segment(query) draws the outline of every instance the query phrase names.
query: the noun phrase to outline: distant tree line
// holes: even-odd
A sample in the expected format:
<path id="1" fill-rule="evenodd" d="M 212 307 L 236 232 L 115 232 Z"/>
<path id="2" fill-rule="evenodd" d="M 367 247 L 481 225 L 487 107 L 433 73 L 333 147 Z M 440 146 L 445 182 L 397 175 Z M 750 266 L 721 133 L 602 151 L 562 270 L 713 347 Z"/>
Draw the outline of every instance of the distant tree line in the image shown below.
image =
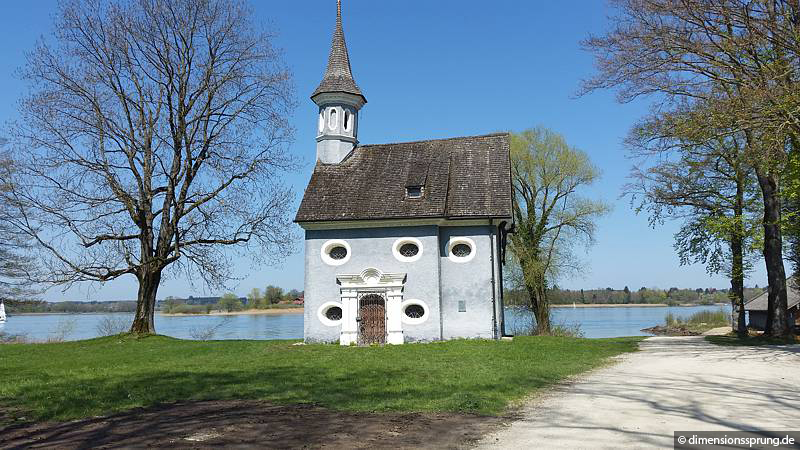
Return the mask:
<path id="1" fill-rule="evenodd" d="M 232 293 L 226 293 L 219 297 L 191 297 L 187 299 L 168 297 L 158 303 L 158 307 L 165 313 L 174 314 L 207 314 L 213 311 L 233 312 L 248 309 L 269 309 L 292 304 L 298 299 L 303 297 L 303 292 L 293 289 L 286 292 L 280 287 L 268 285 L 263 292 L 258 288 L 252 289 L 245 298 Z"/>
<path id="2" fill-rule="evenodd" d="M 158 308 L 166 313 L 205 314 L 215 311 L 225 311 L 229 312 L 247 309 L 265 309 L 291 304 L 297 299 L 303 297 L 303 292 L 293 289 L 285 292 L 282 288 L 270 285 L 265 290 L 266 295 L 262 295 L 260 289 L 254 289 L 245 297 L 240 297 L 232 293 L 227 293 L 221 296 L 213 297 L 198 297 L 178 298 L 170 296 L 158 302 Z M 136 301 L 74 301 L 52 302 L 37 300 L 6 299 L 5 303 L 8 313 L 12 314 L 35 313 L 132 313 L 136 311 Z"/>
<path id="3" fill-rule="evenodd" d="M 136 301 L 91 301 L 87 302 L 75 301 L 53 302 L 34 300 L 8 300 L 5 302 L 8 313 L 12 314 L 31 313 L 133 313 L 136 309 Z"/>
<path id="4" fill-rule="evenodd" d="M 667 289 L 641 287 L 637 290 L 631 290 L 626 286 L 623 290 L 609 288 L 601 289 L 583 289 L 577 290 L 561 289 L 556 287 L 547 290 L 547 296 L 551 304 L 666 304 L 672 306 L 687 304 L 698 305 L 706 305 L 729 302 L 729 290 L 712 288 L 681 289 L 674 287 Z M 509 306 L 525 306 L 529 304 L 527 293 L 524 289 L 507 289 L 504 294 L 505 304 Z M 755 288 L 745 288 L 745 298 L 749 300 L 761 294 L 765 289 Z"/>

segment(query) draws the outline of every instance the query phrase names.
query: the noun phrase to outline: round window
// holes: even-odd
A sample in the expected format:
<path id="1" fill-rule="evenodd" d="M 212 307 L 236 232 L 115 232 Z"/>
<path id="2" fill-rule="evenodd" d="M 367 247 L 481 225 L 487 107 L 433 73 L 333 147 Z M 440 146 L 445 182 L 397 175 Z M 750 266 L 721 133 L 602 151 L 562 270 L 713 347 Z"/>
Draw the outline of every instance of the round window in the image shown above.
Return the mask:
<path id="1" fill-rule="evenodd" d="M 470 246 L 463 243 L 454 245 L 451 252 L 454 256 L 461 258 L 467 257 L 471 254 L 472 250 Z"/>
<path id="2" fill-rule="evenodd" d="M 472 239 L 465 237 L 454 237 L 450 239 L 448 246 L 449 251 L 448 258 L 450 261 L 458 263 L 465 263 L 470 261 L 475 257 L 476 251 L 475 243 Z"/>
<path id="3" fill-rule="evenodd" d="M 412 243 L 406 243 L 400 246 L 399 253 L 403 256 L 409 258 L 416 256 L 419 252 L 419 248 L 416 244 Z"/>
<path id="4" fill-rule="evenodd" d="M 415 304 L 411 304 L 406 307 L 404 311 L 405 316 L 412 319 L 417 319 L 422 318 L 425 314 L 425 310 L 421 305 Z"/>
<path id="5" fill-rule="evenodd" d="M 411 237 L 405 237 L 396 240 L 392 247 L 392 252 L 396 259 L 405 263 L 409 263 L 417 261 L 422 257 L 423 251 L 423 247 L 422 243 L 419 239 Z"/>
<path id="6" fill-rule="evenodd" d="M 427 321 L 430 315 L 428 307 L 423 300 L 416 299 L 410 299 L 401 303 L 402 318 L 401 319 L 404 324 L 415 325 L 421 324 Z"/>
<path id="7" fill-rule="evenodd" d="M 320 249 L 320 256 L 324 263 L 333 266 L 339 266 L 347 263 L 350 259 L 353 253 L 350 246 L 346 241 L 339 239 L 333 239 L 325 242 Z"/>
<path id="8" fill-rule="evenodd" d="M 321 305 L 317 311 L 317 316 L 319 320 L 323 325 L 332 327 L 341 325 L 343 318 L 343 310 L 341 302 L 329 301 Z"/>
<path id="9" fill-rule="evenodd" d="M 326 312 L 325 311 L 325 316 L 328 320 L 333 321 L 337 321 L 341 320 L 342 316 L 342 310 L 341 308 L 337 306 L 333 306 L 333 307 L 328 308 Z"/>
<path id="10" fill-rule="evenodd" d="M 329 255 L 331 259 L 336 260 L 341 260 L 347 257 L 347 250 L 345 247 L 341 246 L 334 246 L 336 247 L 332 247 L 329 251 Z"/>

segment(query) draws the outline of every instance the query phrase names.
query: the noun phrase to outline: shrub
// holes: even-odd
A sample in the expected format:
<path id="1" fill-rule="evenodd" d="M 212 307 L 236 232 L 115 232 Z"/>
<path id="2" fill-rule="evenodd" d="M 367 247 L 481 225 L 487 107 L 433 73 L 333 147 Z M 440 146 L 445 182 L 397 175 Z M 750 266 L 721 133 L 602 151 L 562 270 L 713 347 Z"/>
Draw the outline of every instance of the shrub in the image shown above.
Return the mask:
<path id="1" fill-rule="evenodd" d="M 553 323 L 551 325 L 549 333 L 540 333 L 536 324 L 535 318 L 531 310 L 527 307 L 520 307 L 516 309 L 515 319 L 506 330 L 514 336 L 533 336 L 544 335 L 562 337 L 570 337 L 583 338 L 584 334 L 579 324 Z"/>
<path id="2" fill-rule="evenodd" d="M 709 325 L 715 325 L 724 326 L 729 324 L 728 314 L 722 309 L 714 311 L 699 311 L 693 314 L 688 318 L 687 323 L 691 325 L 698 325 L 702 323 Z"/>
<path id="3" fill-rule="evenodd" d="M 197 340 L 209 340 L 213 339 L 218 331 L 222 328 L 229 324 L 232 319 L 231 317 L 227 317 L 214 325 L 210 325 L 202 327 L 194 327 L 189 330 L 190 338 Z"/>
<path id="4" fill-rule="evenodd" d="M 97 325 L 96 330 L 99 336 L 111 336 L 126 332 L 131 322 L 131 316 L 114 316 L 108 315 L 103 317 Z"/>
<path id="5" fill-rule="evenodd" d="M 676 318 L 673 314 L 672 311 L 665 316 L 665 324 L 668 326 L 679 326 L 680 324 L 680 317 Z"/>
<path id="6" fill-rule="evenodd" d="M 0 331 L 0 344 L 26 343 L 29 341 L 25 335 L 14 335 L 10 334 Z"/>
<path id="7" fill-rule="evenodd" d="M 198 305 L 180 304 L 171 309 L 170 313 L 179 314 L 206 314 L 210 311 L 210 306 L 202 305 Z"/>
<path id="8" fill-rule="evenodd" d="M 64 318 L 58 322 L 55 329 L 48 338 L 46 342 L 60 342 L 64 341 L 67 337 L 75 331 L 77 327 L 77 320 L 74 318 Z"/>
<path id="9" fill-rule="evenodd" d="M 217 305 L 218 309 L 223 310 L 229 312 L 238 311 L 242 309 L 243 307 L 242 303 L 236 295 L 231 293 L 227 293 L 221 297 Z"/>
<path id="10" fill-rule="evenodd" d="M 686 319 L 674 316 L 670 311 L 665 317 L 665 325 L 671 327 L 688 327 L 697 326 L 703 324 L 709 326 L 724 326 L 729 325 L 729 321 L 728 314 L 722 309 L 715 311 L 705 310 L 707 311 L 698 311 L 694 313 Z"/>

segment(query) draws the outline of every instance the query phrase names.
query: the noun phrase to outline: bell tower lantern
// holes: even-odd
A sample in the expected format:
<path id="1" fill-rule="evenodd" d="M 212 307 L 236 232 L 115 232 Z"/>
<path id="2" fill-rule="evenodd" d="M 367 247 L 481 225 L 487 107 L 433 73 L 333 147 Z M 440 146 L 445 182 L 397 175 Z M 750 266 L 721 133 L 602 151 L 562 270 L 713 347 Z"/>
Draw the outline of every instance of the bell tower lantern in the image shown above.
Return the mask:
<path id="1" fill-rule="evenodd" d="M 339 164 L 358 144 L 359 111 L 367 101 L 353 78 L 342 26 L 341 0 L 337 0 L 337 16 L 327 68 L 320 84 L 310 98 L 319 106 L 317 130 L 317 161 L 326 164 Z"/>

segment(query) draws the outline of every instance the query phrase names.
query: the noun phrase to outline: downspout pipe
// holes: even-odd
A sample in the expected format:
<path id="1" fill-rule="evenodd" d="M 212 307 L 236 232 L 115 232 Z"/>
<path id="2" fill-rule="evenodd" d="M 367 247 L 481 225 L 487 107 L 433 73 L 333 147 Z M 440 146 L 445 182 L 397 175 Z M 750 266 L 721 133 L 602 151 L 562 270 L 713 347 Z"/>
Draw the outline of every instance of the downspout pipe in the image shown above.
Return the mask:
<path id="1" fill-rule="evenodd" d="M 498 310 L 500 313 L 500 335 L 504 337 L 509 335 L 506 332 L 506 312 L 505 297 L 503 281 L 503 267 L 506 263 L 506 251 L 508 244 L 508 235 L 514 232 L 514 227 L 513 222 L 510 228 L 508 226 L 508 222 L 502 221 L 498 226 L 499 238 L 497 241 L 497 253 L 500 259 L 499 264 L 497 264 L 498 276 L 498 283 L 501 288 L 497 291 L 500 293 L 499 300 L 500 304 Z"/>
<path id="2" fill-rule="evenodd" d="M 493 219 L 489 219 L 489 230 L 491 251 L 490 252 L 491 276 L 492 304 L 492 309 L 493 315 L 492 321 L 493 335 L 494 339 L 499 339 L 502 333 L 499 329 L 498 324 L 498 308 L 496 290 L 497 282 L 496 277 L 495 256 L 495 252 L 497 248 L 496 244 L 497 234 L 496 235 Z"/>

